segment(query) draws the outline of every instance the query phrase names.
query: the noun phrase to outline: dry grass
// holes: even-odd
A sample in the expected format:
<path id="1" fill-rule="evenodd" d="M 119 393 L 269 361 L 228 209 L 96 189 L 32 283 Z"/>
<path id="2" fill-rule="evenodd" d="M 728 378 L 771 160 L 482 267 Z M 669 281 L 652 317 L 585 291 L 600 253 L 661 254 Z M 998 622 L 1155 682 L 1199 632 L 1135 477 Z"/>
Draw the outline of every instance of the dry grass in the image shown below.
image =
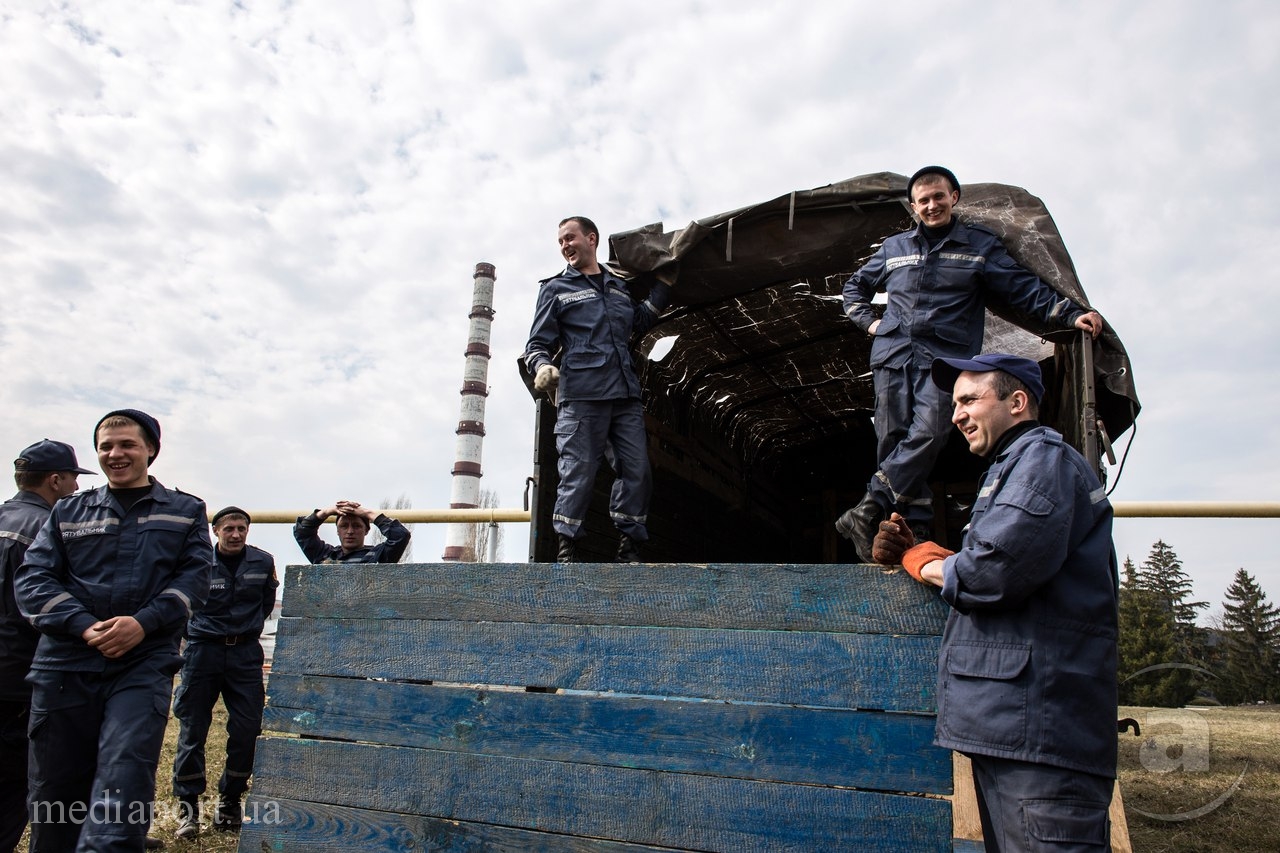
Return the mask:
<path id="1" fill-rule="evenodd" d="M 1120 781 L 1133 849 L 1142 853 L 1235 853 L 1280 850 L 1280 706 L 1271 706 L 1182 709 L 1120 708 L 1120 717 L 1134 717 L 1141 726 L 1141 738 L 1128 733 L 1120 737 Z"/>
<path id="2" fill-rule="evenodd" d="M 215 707 L 213 724 L 206 746 L 209 789 L 202 799 L 202 831 L 199 838 L 189 841 L 176 841 L 173 834 L 177 827 L 177 802 L 172 793 L 171 778 L 179 726 L 177 720 L 171 715 L 168 724 L 157 775 L 155 819 L 151 835 L 165 841 L 165 850 L 195 853 L 235 853 L 238 845 L 238 834 L 212 831 L 208 823 L 216 797 L 216 784 L 222 770 L 225 753 L 225 735 L 226 713 L 220 701 Z M 25 833 L 17 850 L 27 850 L 27 837 Z"/>

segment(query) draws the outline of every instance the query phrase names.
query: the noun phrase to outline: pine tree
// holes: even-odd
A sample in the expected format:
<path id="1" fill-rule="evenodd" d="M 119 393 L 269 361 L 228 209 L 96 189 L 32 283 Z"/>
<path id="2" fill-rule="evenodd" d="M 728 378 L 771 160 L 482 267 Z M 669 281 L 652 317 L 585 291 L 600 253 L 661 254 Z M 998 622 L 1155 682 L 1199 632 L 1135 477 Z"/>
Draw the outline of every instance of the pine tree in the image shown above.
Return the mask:
<path id="1" fill-rule="evenodd" d="M 1145 670 L 1167 664 L 1180 662 L 1178 631 L 1172 612 L 1159 593 L 1143 587 L 1142 580 L 1131 559 L 1126 558 L 1119 595 L 1119 639 L 1118 643 L 1120 703 L 1127 705 L 1179 707 L 1194 697 L 1196 686 L 1190 672 L 1180 668 Z"/>
<path id="2" fill-rule="evenodd" d="M 1226 593 L 1220 627 L 1225 643 L 1225 663 L 1220 694 L 1224 702 L 1280 701 L 1280 608 L 1268 602 L 1266 595 L 1256 581 L 1245 569 L 1240 568 Z"/>
<path id="3" fill-rule="evenodd" d="M 1148 558 L 1136 572 L 1137 583 L 1140 588 L 1152 591 L 1163 606 L 1169 610 L 1175 623 L 1179 647 L 1180 662 L 1192 663 L 1201 659 L 1203 650 L 1202 634 L 1196 625 L 1197 612 L 1208 607 L 1208 602 L 1190 600 L 1192 593 L 1191 579 L 1184 571 L 1180 560 L 1170 546 L 1159 539 L 1153 546 Z"/>

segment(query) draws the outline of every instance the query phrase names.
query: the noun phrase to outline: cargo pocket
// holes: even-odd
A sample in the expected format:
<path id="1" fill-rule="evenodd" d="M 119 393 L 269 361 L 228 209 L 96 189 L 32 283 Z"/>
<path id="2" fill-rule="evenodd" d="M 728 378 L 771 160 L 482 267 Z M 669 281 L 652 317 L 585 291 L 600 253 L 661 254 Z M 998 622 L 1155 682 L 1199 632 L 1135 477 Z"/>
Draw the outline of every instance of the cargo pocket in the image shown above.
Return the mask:
<path id="1" fill-rule="evenodd" d="M 1051 849 L 1056 845 L 1072 845 L 1073 850 L 1083 846 L 1106 850 L 1110 842 L 1109 804 L 1089 801 L 1061 799 L 1022 800 L 1023 827 L 1029 850 Z"/>
<path id="2" fill-rule="evenodd" d="M 989 643 L 985 644 L 954 644 L 947 649 L 945 661 L 944 699 L 939 718 L 939 727 L 944 734 L 958 741 L 1008 750 L 1021 747 L 1026 739 L 1027 713 L 1027 688 L 1020 678 L 1028 666 L 1031 651 L 1029 645 Z"/>

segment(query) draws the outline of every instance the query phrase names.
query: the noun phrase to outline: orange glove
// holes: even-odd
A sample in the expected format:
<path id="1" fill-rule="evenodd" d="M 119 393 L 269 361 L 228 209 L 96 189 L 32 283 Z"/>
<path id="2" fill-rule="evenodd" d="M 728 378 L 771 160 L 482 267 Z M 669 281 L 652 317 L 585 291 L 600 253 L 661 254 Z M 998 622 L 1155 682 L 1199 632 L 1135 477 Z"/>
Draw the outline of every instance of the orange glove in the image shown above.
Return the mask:
<path id="1" fill-rule="evenodd" d="M 956 553 L 932 542 L 923 542 L 912 547 L 902 555 L 902 564 L 904 568 L 915 580 L 926 583 L 921 577 L 921 572 L 924 566 L 933 561 L 943 559 Z"/>

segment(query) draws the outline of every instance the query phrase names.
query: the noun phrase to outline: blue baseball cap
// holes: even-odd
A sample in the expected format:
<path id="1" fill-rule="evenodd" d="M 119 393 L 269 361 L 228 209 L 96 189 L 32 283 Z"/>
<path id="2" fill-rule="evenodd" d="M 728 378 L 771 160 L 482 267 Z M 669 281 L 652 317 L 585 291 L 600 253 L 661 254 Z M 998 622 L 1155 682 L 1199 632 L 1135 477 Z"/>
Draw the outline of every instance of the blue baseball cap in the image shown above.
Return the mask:
<path id="1" fill-rule="evenodd" d="M 79 467 L 74 450 L 70 444 L 48 439 L 44 439 L 25 448 L 14 462 L 15 471 L 52 472 L 72 472 L 78 474 L 94 474 L 95 472 Z"/>
<path id="2" fill-rule="evenodd" d="M 1004 353 L 980 354 L 972 359 L 936 358 L 931 364 L 931 376 L 934 383 L 941 389 L 949 394 L 953 391 L 955 382 L 962 372 L 988 372 L 998 370 L 1007 373 L 1020 381 L 1029 389 L 1038 406 L 1044 396 L 1044 385 L 1039 364 L 1029 359 Z"/>

